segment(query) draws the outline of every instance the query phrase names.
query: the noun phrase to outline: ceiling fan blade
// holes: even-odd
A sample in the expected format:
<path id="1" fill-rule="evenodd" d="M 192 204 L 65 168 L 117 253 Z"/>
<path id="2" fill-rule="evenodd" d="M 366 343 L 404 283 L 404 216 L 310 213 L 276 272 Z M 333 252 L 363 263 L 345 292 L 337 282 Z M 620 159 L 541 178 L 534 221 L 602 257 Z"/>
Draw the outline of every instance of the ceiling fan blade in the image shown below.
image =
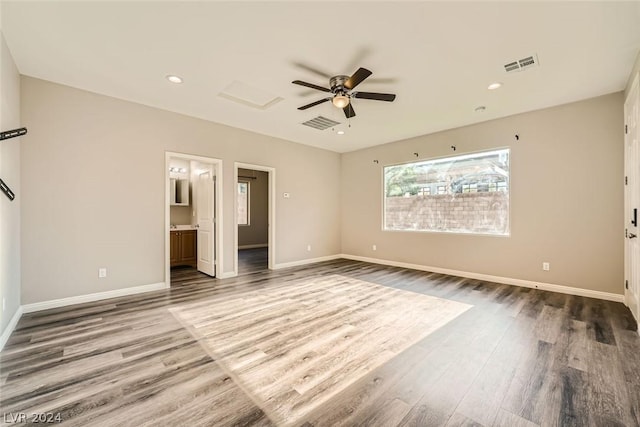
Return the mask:
<path id="1" fill-rule="evenodd" d="M 298 80 L 296 80 L 291 83 L 307 87 L 326 92 L 331 92 L 331 90 L 327 88 L 323 87 L 310 83 Z"/>
<path id="2" fill-rule="evenodd" d="M 375 78 L 371 78 L 367 80 L 368 83 L 385 84 L 392 84 L 397 82 L 397 79 L 392 77 L 386 77 L 388 78 L 381 77 L 377 77 Z"/>
<path id="3" fill-rule="evenodd" d="M 367 46 L 362 46 L 357 49 L 351 57 L 349 63 L 342 69 L 352 69 L 358 67 L 359 64 L 366 62 L 367 58 L 371 55 L 372 51 L 371 47 Z"/>
<path id="4" fill-rule="evenodd" d="M 349 103 L 345 108 L 344 106 L 343 110 L 347 119 L 348 119 L 357 115 L 356 114 L 351 103 Z"/>
<path id="5" fill-rule="evenodd" d="M 330 79 L 333 75 L 328 73 L 324 70 L 322 70 L 313 66 L 305 64 L 301 62 L 293 62 L 293 66 L 294 65 L 302 69 L 318 75 L 327 79 Z"/>
<path id="6" fill-rule="evenodd" d="M 382 101 L 386 101 L 391 102 L 395 100 L 396 95 L 394 94 L 379 93 L 365 92 L 356 92 L 351 94 L 352 97 L 363 99 L 377 100 Z"/>
<path id="7" fill-rule="evenodd" d="M 347 89 L 351 90 L 355 88 L 359 84 L 372 74 L 371 71 L 361 67 L 346 81 L 344 85 Z"/>
<path id="8" fill-rule="evenodd" d="M 320 104 L 328 101 L 333 98 L 329 97 L 328 97 L 323 99 L 322 99 L 300 107 L 298 107 L 298 110 L 305 110 L 309 108 Z"/>

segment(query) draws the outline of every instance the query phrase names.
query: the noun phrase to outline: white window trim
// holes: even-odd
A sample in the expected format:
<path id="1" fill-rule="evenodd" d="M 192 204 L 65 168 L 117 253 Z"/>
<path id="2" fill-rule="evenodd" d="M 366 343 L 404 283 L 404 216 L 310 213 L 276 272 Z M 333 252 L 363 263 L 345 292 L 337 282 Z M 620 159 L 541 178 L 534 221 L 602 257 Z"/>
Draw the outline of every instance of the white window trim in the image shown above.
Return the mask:
<path id="1" fill-rule="evenodd" d="M 251 186 L 249 181 L 247 180 L 243 180 L 239 179 L 237 184 L 241 184 L 242 183 L 247 185 L 247 195 L 246 200 L 247 204 L 246 208 L 247 214 L 247 223 L 244 224 L 238 223 L 238 226 L 243 227 L 250 226 L 251 224 L 250 206 L 251 204 L 250 196 Z M 237 204 L 236 206 L 236 210 L 238 208 Z M 236 186 L 236 191 L 238 191 L 237 187 Z"/>

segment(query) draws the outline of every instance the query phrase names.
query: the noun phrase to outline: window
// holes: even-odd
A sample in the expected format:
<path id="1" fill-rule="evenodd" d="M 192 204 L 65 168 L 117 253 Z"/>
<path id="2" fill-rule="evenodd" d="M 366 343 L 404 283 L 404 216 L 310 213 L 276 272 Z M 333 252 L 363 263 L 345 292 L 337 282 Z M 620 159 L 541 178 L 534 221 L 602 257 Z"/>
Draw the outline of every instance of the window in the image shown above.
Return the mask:
<path id="1" fill-rule="evenodd" d="M 446 232 L 509 235 L 509 149 L 498 150 L 409 163 L 384 167 L 384 230 L 390 230 Z"/>
<path id="2" fill-rule="evenodd" d="M 250 191 L 249 182 L 238 182 L 237 209 L 238 225 L 249 225 L 249 199 Z"/>

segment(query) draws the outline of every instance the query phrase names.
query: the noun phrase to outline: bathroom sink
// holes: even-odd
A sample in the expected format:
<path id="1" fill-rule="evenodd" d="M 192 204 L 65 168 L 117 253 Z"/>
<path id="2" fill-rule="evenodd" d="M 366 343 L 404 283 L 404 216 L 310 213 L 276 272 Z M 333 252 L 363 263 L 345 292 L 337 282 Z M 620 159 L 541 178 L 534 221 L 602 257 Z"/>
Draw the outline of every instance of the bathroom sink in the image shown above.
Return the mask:
<path id="1" fill-rule="evenodd" d="M 169 227 L 171 231 L 188 230 L 193 230 L 197 228 L 193 225 L 173 225 Z"/>

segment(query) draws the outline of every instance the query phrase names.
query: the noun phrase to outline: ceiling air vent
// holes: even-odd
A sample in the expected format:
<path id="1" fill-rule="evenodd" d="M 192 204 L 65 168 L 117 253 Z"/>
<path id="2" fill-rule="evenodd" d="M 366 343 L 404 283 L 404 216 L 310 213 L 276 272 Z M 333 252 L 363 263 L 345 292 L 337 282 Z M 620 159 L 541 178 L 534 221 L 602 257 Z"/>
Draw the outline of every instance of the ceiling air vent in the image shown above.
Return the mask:
<path id="1" fill-rule="evenodd" d="M 308 126 L 320 130 L 324 130 L 333 127 L 341 123 L 322 116 L 319 116 L 315 118 L 302 123 L 302 125 Z"/>
<path id="2" fill-rule="evenodd" d="M 528 57 L 515 61 L 510 62 L 504 65 L 505 71 L 510 72 L 521 71 L 537 65 L 538 63 L 537 55 L 535 54 Z"/>

